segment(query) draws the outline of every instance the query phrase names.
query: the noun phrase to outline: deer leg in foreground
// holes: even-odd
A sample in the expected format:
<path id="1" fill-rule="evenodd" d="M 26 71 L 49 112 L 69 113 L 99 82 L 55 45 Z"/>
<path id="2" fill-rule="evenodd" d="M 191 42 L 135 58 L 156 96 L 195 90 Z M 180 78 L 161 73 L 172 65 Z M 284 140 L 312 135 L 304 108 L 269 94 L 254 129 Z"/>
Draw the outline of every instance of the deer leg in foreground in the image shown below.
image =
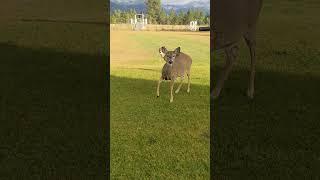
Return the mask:
<path id="1" fill-rule="evenodd" d="M 190 90 L 190 73 L 187 74 L 188 80 L 188 86 L 187 91 L 189 94 Z"/>
<path id="2" fill-rule="evenodd" d="M 238 45 L 235 45 L 228 47 L 225 49 L 226 59 L 226 63 L 221 74 L 219 79 L 218 80 L 217 84 L 212 93 L 212 95 L 214 99 L 219 97 L 222 88 L 223 88 L 225 80 L 227 79 L 230 72 L 232 68 L 232 66 L 234 62 L 237 58 L 238 50 Z"/>
<path id="3" fill-rule="evenodd" d="M 250 52 L 251 63 L 250 72 L 248 88 L 247 92 L 247 96 L 252 99 L 254 96 L 254 88 L 255 72 L 255 65 L 256 61 L 255 50 L 255 42 L 254 38 L 246 37 L 245 36 L 246 43 L 249 48 Z"/>
<path id="4" fill-rule="evenodd" d="M 157 89 L 157 97 L 159 97 L 159 91 L 160 85 L 163 80 L 161 76 L 158 82 Z"/>
<path id="5" fill-rule="evenodd" d="M 170 93 L 171 95 L 170 99 L 170 103 L 173 102 L 173 90 L 174 84 L 174 80 L 172 79 L 170 83 Z"/>
<path id="6" fill-rule="evenodd" d="M 181 81 L 180 84 L 176 90 L 175 93 L 178 93 L 179 92 L 184 80 L 184 77 L 181 77 Z"/>

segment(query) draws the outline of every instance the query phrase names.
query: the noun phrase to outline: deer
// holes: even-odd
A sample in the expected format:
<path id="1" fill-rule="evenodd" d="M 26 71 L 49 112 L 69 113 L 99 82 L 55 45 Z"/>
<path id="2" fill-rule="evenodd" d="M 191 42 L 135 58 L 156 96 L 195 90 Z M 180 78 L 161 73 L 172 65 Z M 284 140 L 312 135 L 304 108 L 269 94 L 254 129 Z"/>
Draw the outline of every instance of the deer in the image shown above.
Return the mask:
<path id="1" fill-rule="evenodd" d="M 234 63 L 238 57 L 239 46 L 238 43 L 243 37 L 250 52 L 251 66 L 250 64 L 249 82 L 247 92 L 247 96 L 252 100 L 254 96 L 255 64 L 256 64 L 256 34 L 257 24 L 259 17 L 260 12 L 262 8 L 263 0 L 241 0 L 237 1 L 231 0 L 215 0 L 213 6 L 214 7 L 213 14 L 213 21 L 211 21 L 211 33 L 213 34 L 211 37 L 211 52 L 219 50 L 224 50 L 225 55 L 226 63 L 222 71 L 215 87 L 211 92 L 211 96 L 214 100 L 218 98 L 223 87 L 225 81 L 228 77 Z"/>
<path id="2" fill-rule="evenodd" d="M 190 90 L 190 72 L 192 61 L 191 57 L 188 55 L 182 52 L 180 47 L 178 47 L 174 50 L 172 51 L 168 51 L 164 46 L 160 48 L 159 47 L 159 52 L 160 56 L 164 59 L 165 63 L 163 66 L 161 75 L 157 85 L 157 97 L 161 96 L 160 95 L 159 91 L 161 82 L 166 80 L 170 80 L 170 103 L 174 102 L 173 101 L 173 89 L 175 81 L 179 76 L 181 80 L 181 81 L 178 87 L 175 92 L 177 94 L 180 90 L 184 80 L 185 75 L 187 75 L 188 79 L 188 84 L 187 91 L 189 94 Z"/>

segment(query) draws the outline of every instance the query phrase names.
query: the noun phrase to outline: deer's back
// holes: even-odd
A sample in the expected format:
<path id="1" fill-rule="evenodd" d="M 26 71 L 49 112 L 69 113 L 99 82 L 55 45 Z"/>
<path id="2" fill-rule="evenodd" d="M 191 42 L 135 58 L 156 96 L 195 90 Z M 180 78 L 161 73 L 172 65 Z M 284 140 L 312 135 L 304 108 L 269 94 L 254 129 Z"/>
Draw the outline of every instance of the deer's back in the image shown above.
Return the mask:
<path id="1" fill-rule="evenodd" d="M 192 64 L 192 60 L 190 56 L 186 54 L 181 52 L 179 56 L 176 57 L 174 62 L 172 66 L 172 75 L 176 77 L 180 77 L 185 75 L 185 74 L 190 72 L 191 64 Z"/>
<path id="2" fill-rule="evenodd" d="M 262 0 L 216 0 L 214 4 L 213 23 L 214 32 L 213 36 L 215 49 L 219 49 L 219 46 L 223 46 L 229 44 L 239 41 L 246 32 L 251 29 L 255 28 L 262 5 Z"/>

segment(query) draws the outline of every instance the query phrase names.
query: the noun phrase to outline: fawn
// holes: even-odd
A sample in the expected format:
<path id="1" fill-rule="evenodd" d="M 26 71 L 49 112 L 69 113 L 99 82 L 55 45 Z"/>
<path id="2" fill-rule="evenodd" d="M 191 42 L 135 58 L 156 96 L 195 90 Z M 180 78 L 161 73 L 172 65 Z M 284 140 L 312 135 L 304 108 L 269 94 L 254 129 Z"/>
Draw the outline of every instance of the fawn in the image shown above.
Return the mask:
<path id="1" fill-rule="evenodd" d="M 182 85 L 184 79 L 184 75 L 186 74 L 188 78 L 188 87 L 187 91 L 189 94 L 190 90 L 190 70 L 192 62 L 192 60 L 190 56 L 180 51 L 180 47 L 177 48 L 173 51 L 168 51 L 164 46 L 160 48 L 159 49 L 159 53 L 161 56 L 166 62 L 163 67 L 162 70 L 162 74 L 158 82 L 157 91 L 157 97 L 159 97 L 159 90 L 161 82 L 165 80 L 170 80 L 170 92 L 171 96 L 170 99 L 170 103 L 173 102 L 173 89 L 175 80 L 179 77 L 181 78 L 181 82 L 177 89 L 176 89 L 175 93 L 179 92 Z"/>

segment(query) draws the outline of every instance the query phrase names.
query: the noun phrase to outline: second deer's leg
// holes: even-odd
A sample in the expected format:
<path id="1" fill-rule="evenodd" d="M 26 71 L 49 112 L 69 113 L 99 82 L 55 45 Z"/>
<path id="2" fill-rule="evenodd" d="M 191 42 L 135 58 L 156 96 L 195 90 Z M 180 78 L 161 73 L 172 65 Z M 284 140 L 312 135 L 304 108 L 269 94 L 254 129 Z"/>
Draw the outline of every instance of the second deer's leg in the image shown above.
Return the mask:
<path id="1" fill-rule="evenodd" d="M 255 70 L 256 57 L 255 54 L 255 47 L 256 45 L 254 33 L 250 33 L 252 34 L 249 34 L 244 37 L 247 45 L 249 47 L 250 53 L 251 62 L 250 69 L 249 81 L 247 93 L 247 96 L 252 99 L 254 95 L 254 88 Z"/>
<path id="2" fill-rule="evenodd" d="M 157 89 L 157 97 L 159 97 L 159 91 L 160 85 L 163 80 L 161 76 L 158 82 Z"/>
<path id="3" fill-rule="evenodd" d="M 188 86 L 187 91 L 189 94 L 190 90 L 190 73 L 187 74 L 188 80 Z"/>
<path id="4" fill-rule="evenodd" d="M 217 84 L 212 93 L 213 98 L 215 98 L 219 97 L 222 88 L 223 88 L 225 80 L 227 80 L 229 74 L 232 68 L 232 66 L 234 62 L 237 58 L 238 54 L 238 45 L 234 45 L 229 47 L 228 46 L 225 50 L 226 58 L 226 63 L 219 78 L 217 82 Z"/>
<path id="5" fill-rule="evenodd" d="M 170 99 L 170 103 L 173 102 L 173 90 L 174 84 L 174 80 L 171 80 L 170 83 L 170 96 L 171 94 Z"/>
<path id="6" fill-rule="evenodd" d="M 178 87 L 175 92 L 176 93 L 178 93 L 179 92 L 184 80 L 184 77 L 181 77 L 181 81 Z"/>

